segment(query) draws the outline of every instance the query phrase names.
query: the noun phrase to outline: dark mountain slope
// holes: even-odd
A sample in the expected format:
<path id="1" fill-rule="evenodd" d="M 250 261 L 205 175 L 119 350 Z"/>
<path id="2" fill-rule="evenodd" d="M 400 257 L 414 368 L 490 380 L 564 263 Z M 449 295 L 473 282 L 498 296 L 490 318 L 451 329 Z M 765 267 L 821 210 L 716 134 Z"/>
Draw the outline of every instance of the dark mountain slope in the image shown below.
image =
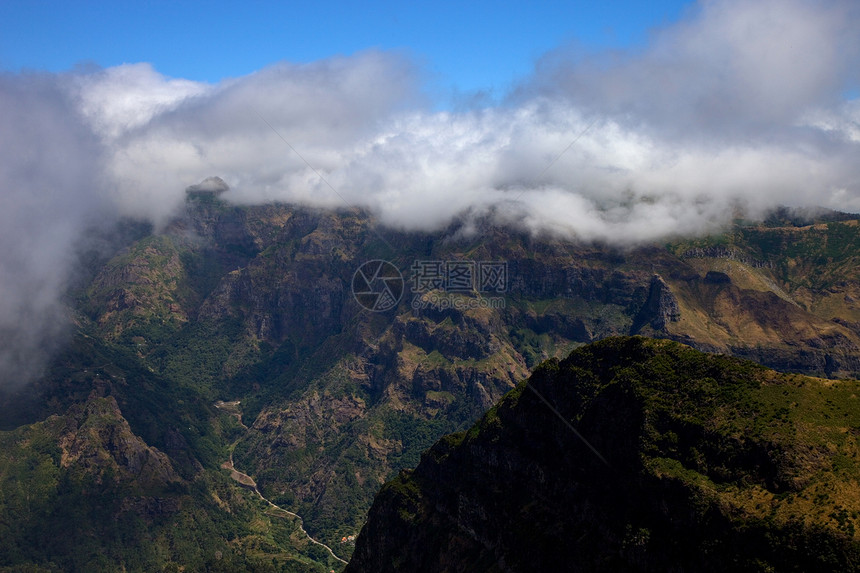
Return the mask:
<path id="1" fill-rule="evenodd" d="M 566 360 L 546 362 L 465 433 L 448 435 L 425 453 L 415 471 L 405 471 L 382 488 L 375 501 L 347 572 L 703 571 L 852 571 L 860 567 L 860 538 L 855 528 L 860 508 L 860 440 L 860 382 L 826 380 L 777 373 L 748 362 L 722 356 L 704 354 L 676 343 L 638 338 L 611 338 L 576 350 Z M 605 463 L 577 435 L 578 431 L 604 459 Z"/>

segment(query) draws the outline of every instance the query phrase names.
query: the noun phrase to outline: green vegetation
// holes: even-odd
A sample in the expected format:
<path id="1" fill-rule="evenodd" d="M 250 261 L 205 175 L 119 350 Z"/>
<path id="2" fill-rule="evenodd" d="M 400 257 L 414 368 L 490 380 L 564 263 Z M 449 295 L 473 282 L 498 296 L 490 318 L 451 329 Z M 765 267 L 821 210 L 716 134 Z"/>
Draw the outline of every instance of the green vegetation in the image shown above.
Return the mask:
<path id="1" fill-rule="evenodd" d="M 768 270 L 781 284 L 785 284 L 790 292 L 801 286 L 822 291 L 850 278 L 856 279 L 857 263 L 860 250 L 860 227 L 855 220 L 830 222 L 802 227 L 788 227 L 756 226 L 737 227 L 731 232 L 698 240 L 680 242 L 669 246 L 669 250 L 678 255 L 695 255 L 696 250 L 707 257 L 711 253 L 717 253 L 721 256 L 732 256 L 741 261 L 748 261 Z"/>
<path id="2" fill-rule="evenodd" d="M 83 523 L 128 519 L 130 531 L 124 539 L 95 533 L 81 546 L 109 570 L 125 558 L 111 549 L 118 544 L 144 543 L 143 530 L 167 528 L 170 520 L 138 527 L 133 512 L 116 510 L 129 496 L 182 499 L 180 513 L 201 511 L 199 532 L 229 544 L 234 558 L 255 563 L 254 567 L 296 570 L 328 563 L 291 531 L 291 522 L 268 514 L 229 482 L 221 466 L 232 453 L 236 466 L 253 477 L 266 497 L 304 517 L 307 530 L 346 558 L 353 549 L 340 538 L 358 533 L 381 483 L 420 461 L 421 452 L 446 433 L 467 429 L 487 411 L 486 419 L 463 437 L 499 430 L 506 406 L 492 406 L 537 367 L 547 372 L 567 362 L 545 363 L 591 341 L 636 331 L 745 355 L 792 370 L 845 376 L 859 370 L 860 279 L 856 272 L 857 226 L 851 222 L 815 221 L 816 226 L 793 227 L 778 217 L 767 226 L 744 225 L 721 237 L 625 252 L 594 245 L 576 245 L 489 228 L 485 236 L 460 237 L 381 230 L 384 242 L 365 215 L 354 210 L 334 214 L 279 205 L 236 207 L 211 194 L 191 194 L 184 214 L 158 234 L 130 224 L 110 261 L 89 255 L 85 277 L 73 292 L 75 332 L 64 352 L 51 363 L 43 379 L 19 396 L 0 396 L 0 428 L 9 430 L 70 416 L 78 406 L 103 398 L 115 399 L 132 435 L 166 455 L 178 479 L 163 492 L 140 494 L 141 478 L 124 475 L 124 487 L 104 494 L 116 503 L 84 497 L 80 503 L 114 507 Z M 710 417 L 726 417 L 721 431 L 785 443 L 800 411 L 814 411 L 803 425 L 855 419 L 841 407 L 851 396 L 834 385 L 815 398 L 802 389 L 763 390 L 752 394 L 702 370 L 695 391 L 678 390 L 668 404 L 648 402 L 648 413 L 679 422 L 680 429 L 655 423 L 650 449 L 670 451 L 684 472 L 698 472 L 703 489 L 731 487 L 730 471 L 712 463 L 714 452 L 690 443 L 688 431 Z M 409 288 L 399 308 L 387 313 L 364 312 L 355 304 L 348 286 L 358 264 L 377 257 L 393 261 L 407 277 L 413 260 L 506 260 L 510 277 L 502 308 L 412 310 Z M 27 462 L 38 484 L 47 498 L 62 494 L 65 471 L 48 449 Z M 662 309 L 652 298 L 652 275 L 665 280 L 664 298 L 677 304 L 681 320 L 653 328 Z M 586 366 L 565 366 L 581 391 L 608 392 Z M 646 369 L 661 376 L 660 393 L 682 384 L 671 362 L 654 361 Z M 834 472 L 854 472 L 852 452 L 839 450 L 833 457 Z M 154 538 L 147 564 L 168 564 L 163 541 Z M 854 518 L 843 503 L 831 519 L 847 532 Z M 103 454 L 86 472 L 101 477 L 114 470 Z M 632 365 L 616 373 L 617 382 L 640 380 L 645 374 Z M 5 499 L 16 505 L 33 493 L 12 488 Z M 721 400 L 746 400 L 745 409 L 720 409 Z M 16 508 L 3 523 L 15 529 L 24 517 Z M 240 403 L 228 413 L 212 406 L 218 400 Z M 92 494 L 92 488 L 78 483 L 67 495 Z M 631 545 L 643 536 L 634 526 L 626 536 Z M 729 280 L 707 281 L 709 271 L 724 273 Z M 834 448 L 851 434 L 833 434 Z M 189 532 L 182 542 L 190 548 L 197 533 Z M 668 475 L 679 467 L 665 464 L 658 470 Z M 195 557 L 195 567 L 217 567 Z M 522 384 L 507 399 L 524 396 Z M 21 442 L 22 455 L 36 442 Z"/>
<path id="3" fill-rule="evenodd" d="M 264 513 L 254 498 L 239 491 L 220 472 L 203 472 L 188 483 L 172 473 L 166 457 L 159 458 L 134 437 L 109 399 L 93 399 L 84 406 L 73 408 L 68 416 L 54 416 L 40 423 L 0 433 L 0 559 L 0 570 L 18 571 L 39 568 L 48 571 L 116 571 L 192 570 L 201 571 L 324 571 L 318 563 L 297 550 L 285 551 L 293 527 L 279 519 L 257 526 Z M 148 460 L 138 467 L 136 460 Z"/>
<path id="4" fill-rule="evenodd" d="M 636 337 L 610 338 L 575 350 L 567 359 L 545 361 L 528 380 L 510 392 L 467 432 L 447 436 L 426 452 L 415 472 L 402 473 L 380 490 L 348 571 L 437 571 L 446 563 L 484 563 L 480 570 L 530 571 L 537 570 L 635 570 L 722 571 L 728 566 L 741 571 L 854 571 L 860 554 L 857 520 L 860 515 L 860 444 L 855 435 L 860 423 L 860 381 L 834 381 L 778 373 L 736 358 L 702 353 L 677 343 Z M 606 465 L 582 441 L 586 440 L 606 458 Z"/>

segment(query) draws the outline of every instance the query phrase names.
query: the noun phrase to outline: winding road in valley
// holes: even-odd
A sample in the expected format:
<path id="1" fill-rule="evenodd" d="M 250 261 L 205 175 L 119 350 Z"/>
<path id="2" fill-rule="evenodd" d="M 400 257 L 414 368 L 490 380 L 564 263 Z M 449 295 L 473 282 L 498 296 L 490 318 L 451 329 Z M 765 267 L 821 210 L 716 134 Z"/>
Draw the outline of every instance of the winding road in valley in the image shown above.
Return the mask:
<path id="1" fill-rule="evenodd" d="M 270 515 L 285 518 L 294 518 L 298 520 L 299 529 L 310 542 L 325 548 L 332 557 L 346 566 L 348 562 L 337 556 L 329 546 L 315 539 L 304 529 L 302 516 L 282 508 L 263 496 L 257 486 L 255 480 L 245 473 L 238 470 L 234 466 L 232 450 L 238 440 L 231 445 L 230 459 L 220 466 L 230 471 L 231 478 L 244 488 L 254 491 L 269 507 L 271 511 Z M 236 417 L 243 428 L 248 429 L 242 421 L 241 414 L 238 409 L 239 401 L 227 402 L 215 402 L 215 407 L 220 409 Z"/>

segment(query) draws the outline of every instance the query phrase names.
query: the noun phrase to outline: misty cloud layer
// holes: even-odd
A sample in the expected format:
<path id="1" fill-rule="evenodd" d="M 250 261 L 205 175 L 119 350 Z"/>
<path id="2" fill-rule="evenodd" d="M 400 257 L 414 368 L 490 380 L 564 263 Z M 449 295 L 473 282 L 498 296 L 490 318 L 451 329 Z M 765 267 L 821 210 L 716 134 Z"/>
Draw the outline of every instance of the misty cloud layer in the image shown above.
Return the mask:
<path id="1" fill-rule="evenodd" d="M 56 78 L 46 76 L 0 77 L 0 177 L 0 344 L 0 384 L 22 382 L 38 374 L 42 360 L 51 353 L 66 322 L 67 311 L 60 300 L 72 271 L 72 244 L 110 208 L 97 193 L 98 180 L 103 169 L 103 150 L 97 138 L 78 116 L 75 105 L 59 87 Z"/>
<path id="2" fill-rule="evenodd" d="M 184 199 L 184 188 L 212 175 L 221 176 L 232 188 L 225 197 L 244 205 L 276 200 L 331 207 L 364 206 L 386 225 L 419 229 L 436 229 L 464 212 L 493 215 L 533 230 L 579 239 L 632 243 L 716 230 L 739 208 L 753 215 L 778 204 L 822 206 L 860 212 L 860 103 L 850 97 L 860 85 L 860 15 L 853 1 L 703 1 L 680 22 L 654 32 L 648 45 L 634 51 L 594 54 L 569 46 L 546 55 L 529 77 L 499 106 L 454 112 L 429 110 L 421 90 L 421 70 L 401 55 L 374 51 L 302 65 L 279 63 L 250 75 L 214 85 L 164 77 L 146 63 L 86 72 L 0 75 L 0 289 L 0 383 L 31 376 L 63 321 L 61 297 L 72 268 L 70 247 L 93 222 L 129 215 L 163 224 Z"/>

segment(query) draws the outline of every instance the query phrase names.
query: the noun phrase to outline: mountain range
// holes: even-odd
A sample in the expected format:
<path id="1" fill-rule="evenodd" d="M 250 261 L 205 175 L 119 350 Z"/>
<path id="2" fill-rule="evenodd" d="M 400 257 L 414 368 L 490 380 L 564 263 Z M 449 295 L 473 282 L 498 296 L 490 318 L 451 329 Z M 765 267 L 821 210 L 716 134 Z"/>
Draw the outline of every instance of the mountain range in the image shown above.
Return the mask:
<path id="1" fill-rule="evenodd" d="M 184 210 L 162 229 L 127 220 L 80 252 L 80 279 L 68 288 L 69 337 L 38 380 L 0 395 L 0 570 L 151 570 L 329 571 L 342 568 L 356 549 L 355 570 L 381 570 L 371 556 L 387 542 L 371 536 L 386 511 L 376 509 L 355 547 L 352 540 L 364 526 L 375 495 L 414 485 L 400 471 L 420 465 L 414 476 L 424 475 L 429 454 L 443 459 L 464 430 L 515 400 L 524 379 L 596 341 L 631 335 L 670 340 L 704 351 L 754 360 L 778 371 L 824 379 L 855 377 L 860 373 L 860 227 L 855 216 L 827 211 L 778 210 L 764 221 L 737 220 L 718 236 L 679 238 L 660 245 L 614 246 L 532 235 L 488 220 L 456 222 L 433 234 L 380 227 L 362 210 L 325 211 L 281 204 L 243 207 L 229 202 L 229 191 L 189 188 Z M 634 474 L 649 483 L 675 471 L 679 488 L 689 487 L 687 470 L 720 484 L 738 482 L 747 473 L 771 495 L 794 488 L 786 482 L 773 490 L 740 454 L 716 461 L 726 474 L 715 477 L 691 461 L 697 441 L 683 442 L 684 454 L 656 455 L 665 441 L 645 442 L 660 467 L 633 463 L 643 429 L 622 424 L 607 439 L 626 441 L 624 480 Z M 631 528 L 667 532 L 666 516 L 643 507 Z M 715 411 L 686 402 L 703 427 L 711 427 Z M 729 364 L 755 373 L 749 384 L 762 383 L 763 369 Z M 600 396 L 578 397 L 565 407 L 578 408 Z M 649 556 L 665 548 L 661 539 L 643 549 Z M 734 415 L 752 424 L 753 412 L 738 408 Z M 626 539 L 607 522 L 609 541 Z"/>

